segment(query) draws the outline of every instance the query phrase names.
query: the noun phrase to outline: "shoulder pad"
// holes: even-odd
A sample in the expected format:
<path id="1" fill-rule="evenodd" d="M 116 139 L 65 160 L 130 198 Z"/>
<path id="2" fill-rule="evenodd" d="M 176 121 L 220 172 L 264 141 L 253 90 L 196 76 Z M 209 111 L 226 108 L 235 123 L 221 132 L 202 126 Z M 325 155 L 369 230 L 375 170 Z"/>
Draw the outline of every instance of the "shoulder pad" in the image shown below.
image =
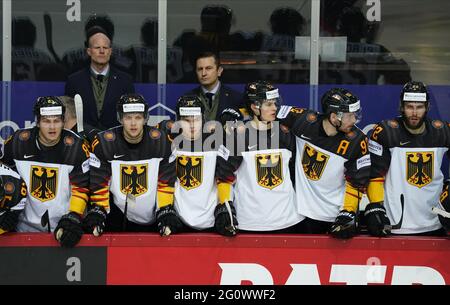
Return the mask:
<path id="1" fill-rule="evenodd" d="M 105 140 L 110 142 L 115 141 L 116 137 L 115 133 L 111 130 L 106 130 L 108 131 L 104 131 L 102 136 Z"/>
<path id="2" fill-rule="evenodd" d="M 391 127 L 392 128 L 398 128 L 399 126 L 399 125 L 398 121 L 394 120 L 387 120 L 387 126 Z"/>
<path id="3" fill-rule="evenodd" d="M 150 128 L 149 133 L 150 138 L 154 140 L 156 140 L 160 138 L 161 136 L 161 131 L 159 129 L 155 128 Z"/>
<path id="4" fill-rule="evenodd" d="M 434 128 L 439 129 L 441 129 L 444 125 L 444 123 L 440 120 L 433 120 L 431 124 Z"/>

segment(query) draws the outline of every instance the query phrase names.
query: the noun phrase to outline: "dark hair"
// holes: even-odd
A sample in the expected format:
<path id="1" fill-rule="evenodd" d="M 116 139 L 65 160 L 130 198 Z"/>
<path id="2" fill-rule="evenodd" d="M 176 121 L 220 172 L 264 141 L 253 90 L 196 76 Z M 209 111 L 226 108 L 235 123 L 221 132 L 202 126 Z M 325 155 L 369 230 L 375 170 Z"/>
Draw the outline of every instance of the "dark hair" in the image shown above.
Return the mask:
<path id="1" fill-rule="evenodd" d="M 195 63 L 199 60 L 197 59 L 209 57 L 213 57 L 218 68 L 219 67 L 221 66 L 220 62 L 220 58 L 219 53 L 211 51 L 203 51 L 205 52 L 200 52 L 196 57 Z"/>

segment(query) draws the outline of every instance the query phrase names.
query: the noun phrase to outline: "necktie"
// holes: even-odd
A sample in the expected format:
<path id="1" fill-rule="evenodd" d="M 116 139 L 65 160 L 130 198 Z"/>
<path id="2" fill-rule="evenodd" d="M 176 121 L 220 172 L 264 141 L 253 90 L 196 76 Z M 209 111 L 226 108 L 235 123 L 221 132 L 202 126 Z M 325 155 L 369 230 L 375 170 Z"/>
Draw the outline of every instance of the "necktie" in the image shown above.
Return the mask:
<path id="1" fill-rule="evenodd" d="M 102 87 L 103 83 L 102 83 L 104 79 L 104 75 L 99 74 L 96 76 L 98 87 L 99 85 L 100 90 L 102 90 Z"/>
<path id="2" fill-rule="evenodd" d="M 212 106 L 214 94 L 210 92 L 206 93 L 205 94 L 205 95 L 207 99 L 209 104 L 209 108 L 212 108 Z"/>

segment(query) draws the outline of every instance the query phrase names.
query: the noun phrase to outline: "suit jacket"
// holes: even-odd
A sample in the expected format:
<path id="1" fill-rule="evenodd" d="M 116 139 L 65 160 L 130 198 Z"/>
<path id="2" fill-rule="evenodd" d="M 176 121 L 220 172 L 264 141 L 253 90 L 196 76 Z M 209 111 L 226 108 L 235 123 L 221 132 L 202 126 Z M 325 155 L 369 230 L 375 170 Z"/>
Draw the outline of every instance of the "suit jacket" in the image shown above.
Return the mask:
<path id="1" fill-rule="evenodd" d="M 229 108 L 237 109 L 242 107 L 243 102 L 242 100 L 243 94 L 234 90 L 227 86 L 221 83 L 218 93 L 219 93 L 219 103 L 218 108 L 215 119 L 216 121 L 220 121 L 220 115 L 224 109 Z M 199 86 L 188 92 L 185 94 L 193 94 L 199 96 L 204 96 L 201 86 Z"/>
<path id="2" fill-rule="evenodd" d="M 100 117 L 98 117 L 97 105 L 94 96 L 92 85 L 90 66 L 74 73 L 69 76 L 65 86 L 65 95 L 73 97 L 77 94 L 81 95 L 83 102 L 83 118 L 86 123 L 101 130 L 107 129 L 118 125 L 116 110 L 116 104 L 122 94 L 135 92 L 131 76 L 117 69 L 110 65 L 109 77 L 104 100 L 103 106 Z"/>

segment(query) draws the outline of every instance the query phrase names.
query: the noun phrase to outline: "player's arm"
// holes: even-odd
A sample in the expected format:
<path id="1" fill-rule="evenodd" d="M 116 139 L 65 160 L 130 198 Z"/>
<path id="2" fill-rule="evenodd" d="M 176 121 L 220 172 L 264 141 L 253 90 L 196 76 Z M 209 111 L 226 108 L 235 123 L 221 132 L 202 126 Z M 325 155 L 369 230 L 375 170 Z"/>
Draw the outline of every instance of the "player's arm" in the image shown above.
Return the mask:
<path id="1" fill-rule="evenodd" d="M 367 223 L 367 227 L 370 235 L 380 237 L 385 236 L 390 233 L 386 228 L 390 223 L 385 211 L 384 202 L 384 189 L 385 175 L 389 168 L 391 160 L 391 156 L 386 139 L 386 130 L 384 125 L 380 124 L 375 126 L 369 141 L 369 150 L 371 158 L 371 168 L 369 184 L 367 190 L 367 195 L 370 202 L 366 207 L 364 214 Z"/>
<path id="2" fill-rule="evenodd" d="M 2 153 L 1 159 L 0 157 L 0 162 L 6 165 L 12 169 L 15 170 L 15 164 L 13 154 L 13 135 L 9 136 L 7 139 L 3 144 Z"/>
<path id="3" fill-rule="evenodd" d="M 161 151 L 164 157 L 160 162 L 159 169 L 157 187 L 157 206 L 156 219 L 160 236 L 167 236 L 174 233 L 180 232 L 183 226 L 183 225 L 177 212 L 174 207 L 174 187 L 176 179 L 176 159 L 175 155 L 172 155 L 171 146 L 170 148 L 171 142 L 162 136 L 160 144 L 161 146 Z"/>
<path id="4" fill-rule="evenodd" d="M 64 247 L 70 248 L 75 246 L 80 240 L 83 234 L 82 217 L 85 211 L 89 196 L 89 147 L 86 141 L 80 140 L 77 144 L 76 158 L 73 169 L 69 174 L 69 179 L 71 190 L 71 195 L 69 208 L 69 212 L 61 217 L 54 232 L 55 239 Z"/>
<path id="5" fill-rule="evenodd" d="M 437 208 L 433 208 L 433 212 L 438 214 L 439 219 L 441 223 L 444 228 L 448 233 L 450 230 L 450 202 L 449 189 L 450 179 L 449 179 L 445 181 L 442 192 L 440 196 L 440 206 Z"/>
<path id="6" fill-rule="evenodd" d="M 91 152 L 89 158 L 89 164 L 90 168 L 89 173 L 89 177 L 90 201 L 87 214 L 83 221 L 83 226 L 86 231 L 91 233 L 95 236 L 99 236 L 103 233 L 105 226 L 105 222 L 107 214 L 110 208 L 110 200 L 109 183 L 111 176 L 111 166 L 106 157 L 99 136 L 95 136 L 91 144 Z"/>
<path id="7" fill-rule="evenodd" d="M 281 106 L 279 112 L 278 110 L 277 118 L 280 122 L 280 124 L 282 124 L 291 129 L 295 126 L 299 118 L 300 118 L 309 110 L 307 109 L 298 107 L 290 106 L 282 105 L 284 106 Z"/>
<path id="8" fill-rule="evenodd" d="M 368 183 L 370 175 L 370 168 L 371 162 L 370 155 L 368 151 L 368 139 L 364 136 L 358 139 L 355 144 L 357 146 L 354 150 L 354 152 L 344 164 L 345 170 L 345 180 L 346 178 L 345 192 L 342 207 L 331 229 L 331 232 L 334 237 L 341 238 L 352 238 L 356 233 L 357 226 L 356 219 L 356 215 L 359 211 L 359 203 Z"/>
<path id="9" fill-rule="evenodd" d="M 236 178 L 235 173 L 242 162 L 242 156 L 238 156 L 235 151 L 233 154 L 227 147 L 221 146 L 218 151 L 218 156 L 216 162 L 216 167 L 215 174 L 218 192 L 218 205 L 216 206 L 214 214 L 215 218 L 215 229 L 219 234 L 227 236 L 233 236 L 237 234 L 237 229 L 238 221 L 237 223 L 236 213 L 233 201 L 233 185 Z"/>
<path id="10" fill-rule="evenodd" d="M 0 203 L 0 234 L 11 231 L 15 230 L 17 225 L 19 216 L 25 207 L 27 194 L 27 188 L 25 182 L 20 178 L 13 177 L 13 176 L 6 175 L 2 177 L 3 183 L 2 182 L 3 191 L 2 189 L 3 197 Z"/>

